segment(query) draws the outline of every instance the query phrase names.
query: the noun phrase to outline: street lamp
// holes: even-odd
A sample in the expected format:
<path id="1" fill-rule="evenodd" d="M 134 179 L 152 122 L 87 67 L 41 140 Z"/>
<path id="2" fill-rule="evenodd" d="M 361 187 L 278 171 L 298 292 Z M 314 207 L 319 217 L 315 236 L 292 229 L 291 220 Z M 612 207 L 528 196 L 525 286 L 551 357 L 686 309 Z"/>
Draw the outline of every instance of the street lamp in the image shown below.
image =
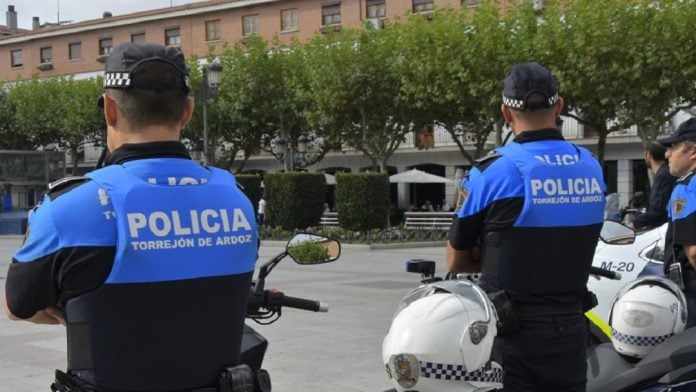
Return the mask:
<path id="1" fill-rule="evenodd" d="M 208 144 L 208 129 L 207 108 L 208 100 L 214 97 L 220 84 L 222 70 L 223 68 L 218 58 L 215 58 L 212 63 L 203 66 L 203 116 L 203 161 L 204 165 L 209 165 Z"/>
<path id="2" fill-rule="evenodd" d="M 309 136 L 302 134 L 297 139 L 295 152 L 295 145 L 291 142 L 291 138 L 287 139 L 283 136 L 278 138 L 273 141 L 273 145 L 275 154 L 278 159 L 283 162 L 284 169 L 286 172 L 294 170 L 296 162 L 301 167 L 305 167 L 316 162 L 323 155 L 321 151 L 321 145 L 314 136 Z"/>

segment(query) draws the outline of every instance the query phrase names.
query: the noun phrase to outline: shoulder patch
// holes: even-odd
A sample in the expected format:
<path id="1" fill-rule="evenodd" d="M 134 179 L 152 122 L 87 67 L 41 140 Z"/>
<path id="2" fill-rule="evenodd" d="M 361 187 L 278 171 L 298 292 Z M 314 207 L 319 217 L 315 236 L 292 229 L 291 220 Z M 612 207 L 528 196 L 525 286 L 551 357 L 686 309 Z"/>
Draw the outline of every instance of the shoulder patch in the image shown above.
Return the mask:
<path id="1" fill-rule="evenodd" d="M 61 195 L 86 182 L 90 181 L 90 179 L 86 177 L 78 176 L 69 176 L 53 182 L 48 184 L 47 195 L 52 199 L 54 199 Z"/>
<path id="2" fill-rule="evenodd" d="M 480 158 L 475 161 L 475 166 L 481 171 L 485 170 L 485 168 L 486 168 L 496 160 L 502 156 L 503 155 L 498 152 L 499 151 L 493 150 L 483 157 Z"/>

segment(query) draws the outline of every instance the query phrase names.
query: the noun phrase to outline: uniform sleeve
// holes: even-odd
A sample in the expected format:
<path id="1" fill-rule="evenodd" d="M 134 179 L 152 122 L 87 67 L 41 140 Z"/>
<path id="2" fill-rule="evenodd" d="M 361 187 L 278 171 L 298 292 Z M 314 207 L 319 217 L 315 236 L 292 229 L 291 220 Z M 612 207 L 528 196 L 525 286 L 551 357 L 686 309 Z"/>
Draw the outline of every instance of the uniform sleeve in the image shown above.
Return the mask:
<path id="1" fill-rule="evenodd" d="M 692 177 L 688 184 L 683 206 L 681 207 L 682 213 L 673 217 L 673 231 L 674 243 L 680 245 L 696 245 L 696 180 L 694 180 L 696 177 Z"/>
<path id="2" fill-rule="evenodd" d="M 56 267 L 54 258 L 49 256 L 59 247 L 60 240 L 51 215 L 52 202 L 47 197 L 31 216 L 25 243 L 15 254 L 8 271 L 6 285 L 6 296 L 9 308 L 16 317 L 23 318 L 31 318 L 37 311 L 58 303 L 59 292 L 54 273 Z"/>
<path id="3" fill-rule="evenodd" d="M 46 197 L 30 218 L 28 231 L 25 242 L 19 250 L 15 253 L 7 274 L 6 289 L 6 296 L 9 309 L 16 316 L 23 319 L 30 318 L 38 311 L 54 305 L 63 305 L 70 299 L 101 286 L 110 272 L 115 254 L 115 225 L 110 225 L 99 208 L 96 187 L 89 185 L 71 191 L 71 196 Z"/>
<path id="4" fill-rule="evenodd" d="M 449 231 L 449 240 L 452 247 L 458 250 L 464 250 L 471 249 L 478 241 L 483 232 L 503 230 L 512 226 L 519 215 L 523 204 L 524 188 L 520 172 L 510 160 L 503 158 L 499 158 L 488 165 L 478 168 L 473 168 L 468 176 L 462 183 L 460 189 L 461 206 Z"/>

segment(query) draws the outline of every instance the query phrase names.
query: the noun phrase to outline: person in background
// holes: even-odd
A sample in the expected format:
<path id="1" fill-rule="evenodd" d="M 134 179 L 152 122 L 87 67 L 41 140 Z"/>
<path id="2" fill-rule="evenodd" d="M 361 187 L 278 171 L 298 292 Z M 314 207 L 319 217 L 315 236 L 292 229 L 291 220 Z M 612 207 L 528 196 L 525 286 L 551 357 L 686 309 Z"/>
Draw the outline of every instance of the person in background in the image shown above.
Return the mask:
<path id="1" fill-rule="evenodd" d="M 264 223 L 265 217 L 266 200 L 262 196 L 258 203 L 257 214 L 258 223 L 259 227 L 262 227 Z"/>
<path id="2" fill-rule="evenodd" d="M 668 215 L 670 222 L 667 232 L 664 259 L 665 274 L 683 289 L 687 300 L 687 328 L 696 325 L 696 179 L 696 118 L 692 118 L 680 124 L 675 134 L 657 141 L 667 147 L 666 156 L 671 174 L 679 177 L 671 195 L 668 205 Z"/>
<path id="3" fill-rule="evenodd" d="M 658 142 L 652 142 L 647 147 L 645 153 L 645 160 L 649 168 L 655 176 L 651 187 L 648 205 L 645 212 L 636 214 L 633 220 L 633 227 L 638 230 L 655 228 L 660 226 L 668 221 L 668 217 L 667 210 L 669 199 L 676 183 L 677 178 L 670 173 L 670 169 L 665 156 L 666 150 L 665 146 Z"/>

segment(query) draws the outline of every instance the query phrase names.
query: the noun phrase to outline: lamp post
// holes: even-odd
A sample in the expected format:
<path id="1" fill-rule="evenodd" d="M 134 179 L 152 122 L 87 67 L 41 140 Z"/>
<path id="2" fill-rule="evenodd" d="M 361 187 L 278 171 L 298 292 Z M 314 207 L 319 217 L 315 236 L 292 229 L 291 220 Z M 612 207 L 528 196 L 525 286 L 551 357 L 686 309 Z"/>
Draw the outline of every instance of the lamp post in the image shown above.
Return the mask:
<path id="1" fill-rule="evenodd" d="M 212 63 L 204 65 L 203 70 L 203 120 L 203 162 L 206 167 L 209 163 L 208 129 L 207 108 L 208 100 L 214 97 L 220 84 L 221 74 L 223 68 L 218 58 L 215 58 Z"/>
<path id="2" fill-rule="evenodd" d="M 283 163 L 285 173 L 286 172 L 295 170 L 294 169 L 296 159 L 300 162 L 300 166 L 307 163 L 305 159 L 308 154 L 312 154 L 308 150 L 309 146 L 313 139 L 303 134 L 297 138 L 297 156 L 296 158 L 294 148 L 291 138 L 286 139 L 284 135 L 273 141 L 276 155 Z"/>

